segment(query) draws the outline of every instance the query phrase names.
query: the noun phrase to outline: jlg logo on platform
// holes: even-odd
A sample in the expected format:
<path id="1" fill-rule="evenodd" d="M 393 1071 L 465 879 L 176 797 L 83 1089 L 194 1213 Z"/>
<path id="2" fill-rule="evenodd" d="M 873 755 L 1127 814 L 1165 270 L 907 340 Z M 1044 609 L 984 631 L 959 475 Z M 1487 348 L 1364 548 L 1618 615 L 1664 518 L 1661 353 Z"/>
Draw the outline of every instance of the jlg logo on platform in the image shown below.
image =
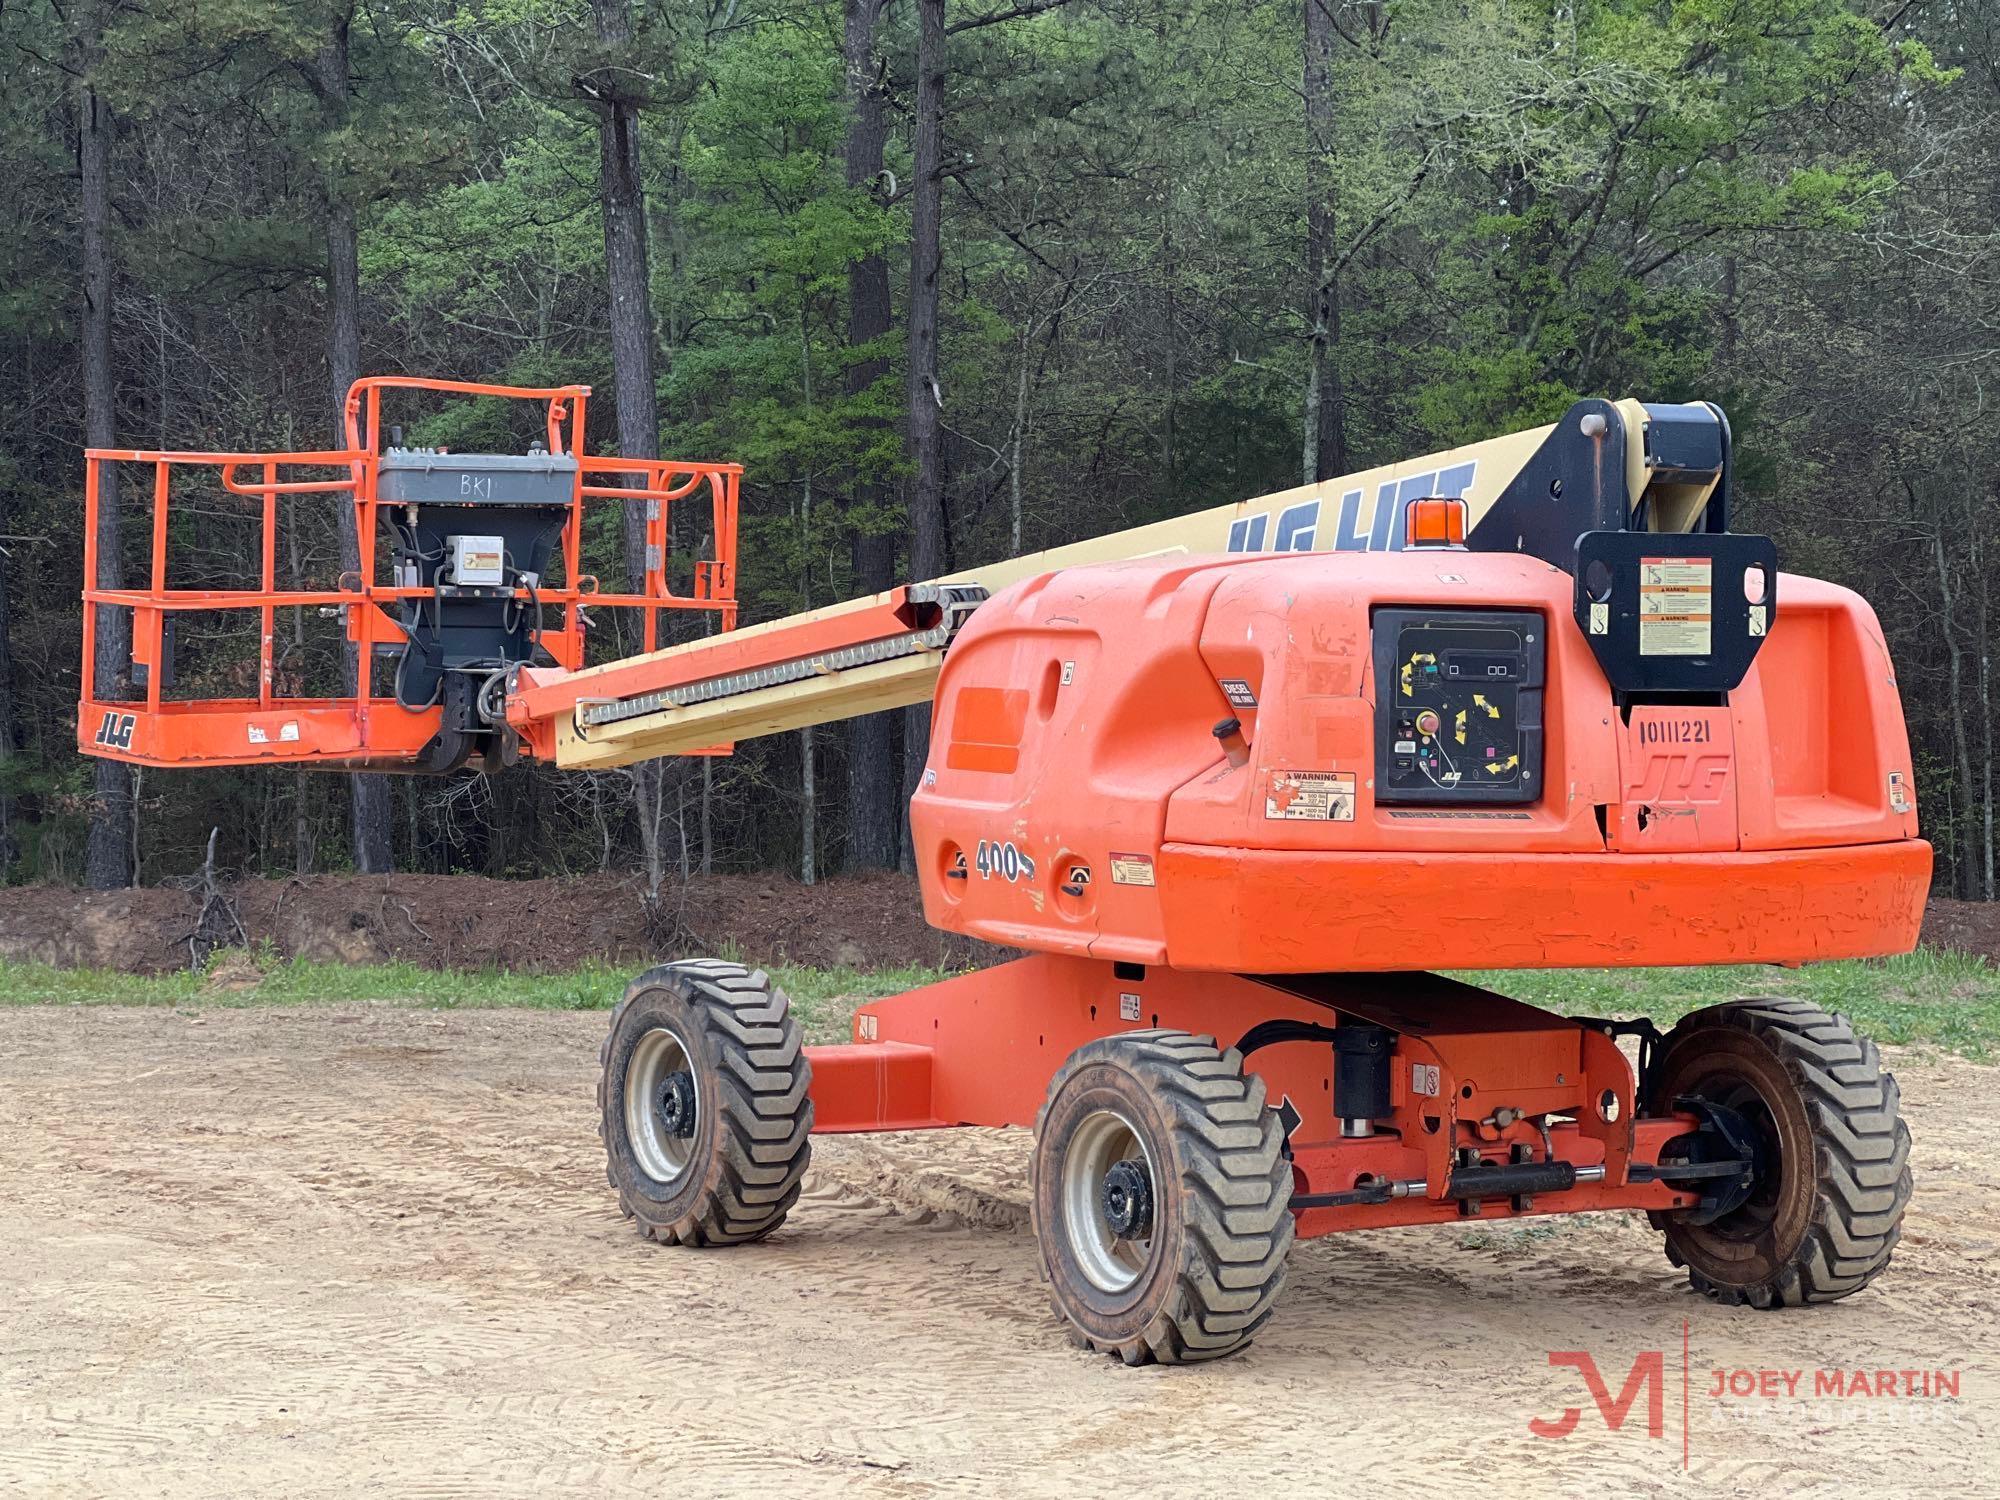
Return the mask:
<path id="1" fill-rule="evenodd" d="M 111 748 L 130 749 L 132 745 L 136 722 L 134 714 L 106 711 L 94 738 L 94 743 Z"/>

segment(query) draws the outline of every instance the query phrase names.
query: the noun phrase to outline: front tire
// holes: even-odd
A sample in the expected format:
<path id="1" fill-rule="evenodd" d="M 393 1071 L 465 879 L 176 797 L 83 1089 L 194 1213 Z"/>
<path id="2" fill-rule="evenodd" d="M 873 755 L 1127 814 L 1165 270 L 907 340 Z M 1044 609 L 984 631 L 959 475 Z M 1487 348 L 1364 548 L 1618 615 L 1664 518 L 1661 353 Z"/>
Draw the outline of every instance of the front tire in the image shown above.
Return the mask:
<path id="1" fill-rule="evenodd" d="M 1032 1218 L 1043 1267 L 1056 1307 L 1086 1347 L 1120 1356 L 1128 1364 L 1189 1362 L 1223 1357 L 1242 1349 L 1268 1317 L 1282 1285 L 1295 1225 L 1288 1209 L 1293 1178 L 1278 1117 L 1267 1109 L 1263 1079 L 1244 1072 L 1240 1055 L 1179 1031 L 1150 1030 L 1101 1039 L 1079 1048 L 1055 1076 L 1039 1119 L 1033 1166 Z"/>
<path id="2" fill-rule="evenodd" d="M 1648 1100 L 1653 1113 L 1671 1112 L 1678 1097 L 1694 1095 L 1737 1110 L 1758 1136 L 1763 1165 L 1748 1201 L 1709 1224 L 1696 1225 L 1673 1213 L 1656 1214 L 1671 1261 L 1687 1270 L 1692 1288 L 1722 1303 L 1767 1309 L 1839 1300 L 1867 1286 L 1889 1263 L 1912 1190 L 1908 1129 L 1900 1118 L 1896 1079 L 1882 1069 L 1875 1045 L 1854 1031 L 1846 1018 L 1799 1000 L 1739 1001 L 1691 1013 L 1671 1029 L 1649 1073 Z"/>
<path id="3" fill-rule="evenodd" d="M 719 961 L 692 961 L 659 966 L 634 979 L 614 1013 L 602 1052 L 599 1088 L 600 1132 L 606 1147 L 609 1179 L 623 1212 L 644 1236 L 670 1245 L 715 1246 L 758 1241 L 778 1227 L 796 1200 L 810 1155 L 810 1068 L 787 999 L 762 972 Z"/>

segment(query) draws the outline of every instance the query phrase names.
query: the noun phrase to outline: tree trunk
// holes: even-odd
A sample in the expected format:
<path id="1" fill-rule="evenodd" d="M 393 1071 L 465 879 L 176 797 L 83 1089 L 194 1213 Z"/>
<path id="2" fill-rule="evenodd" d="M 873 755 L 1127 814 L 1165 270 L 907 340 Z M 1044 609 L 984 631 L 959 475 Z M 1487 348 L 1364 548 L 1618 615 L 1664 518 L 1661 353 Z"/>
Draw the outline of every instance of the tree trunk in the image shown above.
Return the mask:
<path id="1" fill-rule="evenodd" d="M 633 765 L 627 773 L 633 788 L 633 801 L 640 839 L 647 897 L 657 898 L 664 879 L 664 853 L 661 841 L 663 829 L 663 778 L 659 775 L 659 761 L 645 761 Z"/>
<path id="2" fill-rule="evenodd" d="M 332 170 L 325 185 L 326 283 L 326 346 L 334 448 L 345 447 L 345 406 L 349 389 L 362 374 L 358 266 L 357 210 Z M 388 781 L 380 775 L 350 774 L 354 869 L 363 874 L 386 873 L 392 868 L 391 803 Z M 327 38 L 314 59 L 313 78 L 324 130 L 329 137 L 347 128 L 349 112 L 351 8 L 336 7 Z M 362 550 L 352 503 L 338 506 L 343 572 L 357 577 L 362 565 Z M 357 695 L 371 692 L 373 665 L 354 645 L 348 648 L 349 681 Z"/>
<path id="3" fill-rule="evenodd" d="M 815 728 L 808 726 L 799 731 L 799 751 L 801 762 L 800 829 L 801 843 L 799 878 L 802 884 L 809 886 L 817 883 L 819 873 L 817 843 L 818 804 L 816 774 Z"/>
<path id="4" fill-rule="evenodd" d="M 1720 264 L 1718 331 L 1715 346 L 1715 362 L 1725 383 L 1737 380 L 1736 359 L 1739 339 L 1740 291 L 1739 263 L 1733 240 L 1726 245 Z M 1738 157 L 1737 142 L 1729 139 L 1718 146 L 1717 155 L 1726 172 Z"/>
<path id="5" fill-rule="evenodd" d="M 294 772 L 294 875 L 301 879 L 313 872 L 316 849 L 316 835 L 311 812 L 315 774 L 302 765 Z M 295 522 L 299 501 L 297 497 L 281 498 L 281 532 L 285 539 L 289 588 L 302 593 L 309 588 L 300 550 L 299 528 Z M 291 618 L 291 660 L 302 664 L 306 655 L 306 634 L 303 608 L 294 605 L 289 611 Z"/>
<path id="6" fill-rule="evenodd" d="M 17 750 L 14 668 L 11 655 L 11 597 L 5 549 L 0 549 L 0 884 L 5 882 L 18 852 L 14 831 L 14 802 L 12 766 Z"/>
<path id="7" fill-rule="evenodd" d="M 1332 61 L 1336 34 L 1329 8 L 1335 0 L 1303 0 L 1305 28 L 1303 86 L 1306 139 L 1305 188 L 1307 198 L 1306 321 L 1310 331 L 1302 448 L 1303 482 L 1310 484 L 1345 473 L 1347 463 L 1344 426 L 1344 395 L 1340 366 L 1340 308 L 1335 244 L 1336 208 L 1332 168 L 1335 137 Z"/>
<path id="8" fill-rule="evenodd" d="M 801 763 L 801 851 L 799 871 L 801 883 L 810 886 L 818 882 L 818 799 L 816 769 L 816 733 L 810 724 L 799 731 L 799 748 Z M 812 582 L 810 560 L 812 555 L 813 475 L 809 466 L 804 474 L 799 511 L 800 555 L 805 564 L 801 571 L 799 603 L 802 610 L 812 608 Z M 802 282 L 800 289 L 801 398 L 804 418 L 809 425 L 813 419 L 814 401 L 811 330 L 808 316 L 809 290 Z"/>
<path id="9" fill-rule="evenodd" d="M 848 786 L 845 864 L 849 869 L 888 869 L 897 864 L 902 816 L 902 713 L 892 711 L 852 720 L 848 728 Z M 869 189 L 883 174 L 888 128 L 875 41 L 884 0 L 846 0 L 843 56 L 849 117 L 845 149 L 846 183 L 851 190 Z M 872 594 L 894 586 L 896 540 L 881 528 L 881 513 L 891 504 L 888 488 L 877 475 L 856 476 L 849 503 L 859 517 L 849 531 L 850 558 L 858 591 Z M 885 257 L 876 252 L 849 263 L 847 341 L 850 349 L 878 344 L 893 328 L 889 268 Z M 843 387 L 849 399 L 860 397 L 888 373 L 888 359 L 880 353 L 849 361 Z"/>
<path id="10" fill-rule="evenodd" d="M 115 395 L 112 365 L 112 322 L 114 279 L 110 248 L 110 153 L 113 124 L 107 107 L 86 81 L 78 92 L 78 150 L 81 186 L 82 247 L 85 312 L 82 356 L 87 446 L 116 446 Z M 94 795 L 87 842 L 85 881 L 94 890 L 128 886 L 133 880 L 132 847 L 136 832 L 135 805 L 130 767 L 121 762 L 100 758 L 93 762 Z M 120 609 L 99 607 L 92 670 L 94 696 L 108 702 L 129 695 L 130 617 Z M 97 587 L 123 587 L 120 502 L 116 466 L 106 465 L 100 472 L 97 530 Z M 85 79 L 98 51 L 94 39 L 83 48 Z"/>
<path id="11" fill-rule="evenodd" d="M 1010 556 L 1020 556 L 1023 552 L 1024 530 L 1024 497 L 1023 470 L 1030 384 L 1030 340 L 1034 319 L 1024 319 L 1018 343 L 1018 363 L 1009 458 L 1010 516 Z"/>
<path id="12" fill-rule="evenodd" d="M 593 79 L 598 118 L 600 153 L 600 198 L 605 241 L 616 418 L 620 453 L 627 458 L 653 459 L 659 456 L 654 323 L 651 304 L 648 234 L 641 169 L 639 100 L 629 91 L 628 74 L 607 67 Z M 633 43 L 633 30 L 629 0 L 591 0 L 597 38 L 609 59 Z M 646 574 L 645 538 L 646 504 L 635 500 L 625 506 L 623 538 L 628 581 L 636 591 Z"/>
<path id="13" fill-rule="evenodd" d="M 1738 258 L 1732 252 L 1722 256 L 1719 291 L 1718 333 L 1716 343 L 1716 362 L 1725 383 L 1736 379 L 1736 354 L 1738 345 L 1740 293 Z"/>
<path id="14" fill-rule="evenodd" d="M 1170 183 L 1163 195 L 1162 221 L 1162 323 L 1165 345 L 1161 463 L 1165 492 L 1176 496 L 1178 389 L 1180 383 L 1177 291 L 1179 268 L 1173 216 L 1173 189 Z"/>
<path id="15" fill-rule="evenodd" d="M 589 92 L 597 108 L 600 151 L 600 201 L 604 232 L 615 411 L 620 455 L 631 460 L 659 457 L 658 409 L 654 358 L 656 331 L 652 311 L 647 226 L 641 169 L 639 100 L 630 92 L 627 73 L 607 66 L 590 79 Z M 659 761 L 634 765 L 630 780 L 646 863 L 649 893 L 656 895 L 665 871 L 659 843 L 663 822 L 663 774 Z M 608 62 L 630 47 L 634 36 L 629 0 L 591 0 L 596 35 Z M 628 589 L 642 591 L 648 570 L 645 540 L 647 501 L 631 501 L 623 509 L 623 547 Z"/>
<path id="16" fill-rule="evenodd" d="M 1941 510 L 1935 517 L 1932 535 L 1933 558 L 1938 577 L 1942 632 L 1947 650 L 1949 697 L 1954 706 L 1951 718 L 1959 800 L 1964 810 L 1956 820 L 1958 836 L 1954 867 L 1954 892 L 1963 899 L 1976 899 L 1980 888 L 1978 850 L 1974 815 L 1977 804 L 1964 711 L 1964 662 L 1956 624 L 1951 571 L 1943 540 L 1943 516 Z"/>
<path id="17" fill-rule="evenodd" d="M 946 56 L 943 0 L 917 0 L 919 29 L 914 143 L 907 400 L 908 415 L 910 571 L 913 580 L 927 580 L 946 572 L 948 551 L 943 504 L 941 393 L 938 372 L 938 343 L 942 181 L 941 164 Z M 905 711 L 904 796 L 913 794 L 927 756 L 931 714 L 927 705 Z M 913 869 L 914 857 L 905 840 L 904 863 Z"/>
<path id="18" fill-rule="evenodd" d="M 1991 656 L 1990 576 L 1984 564 L 1983 521 L 1978 500 L 1973 501 L 1971 523 L 1967 528 L 1970 567 L 1976 583 L 1975 638 L 1978 642 L 1977 672 L 1980 736 L 1980 877 L 1981 899 L 1990 902 L 1996 900 L 1994 774 L 1994 725 Z"/>

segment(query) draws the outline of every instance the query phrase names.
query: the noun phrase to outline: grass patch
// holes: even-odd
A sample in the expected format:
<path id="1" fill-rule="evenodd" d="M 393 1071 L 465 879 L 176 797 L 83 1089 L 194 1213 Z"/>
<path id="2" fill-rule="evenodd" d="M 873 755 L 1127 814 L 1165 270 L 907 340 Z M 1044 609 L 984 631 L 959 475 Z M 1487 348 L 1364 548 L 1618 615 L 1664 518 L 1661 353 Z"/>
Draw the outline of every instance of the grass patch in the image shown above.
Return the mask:
<path id="1" fill-rule="evenodd" d="M 1791 970 L 1755 966 L 1678 969 L 1468 972 L 1454 976 L 1566 1015 L 1650 1016 L 1665 1025 L 1695 1008 L 1729 999 L 1765 995 L 1793 995 L 1848 1014 L 1859 1028 L 1882 1042 L 1933 1045 L 1980 1061 L 2000 1057 L 2000 972 L 1984 959 L 1936 949 L 1894 958 L 1835 962 Z M 444 1009 L 500 1007 L 575 1011 L 607 1009 L 618 1000 L 633 971 L 599 964 L 552 976 L 490 971 L 437 971 L 406 964 L 356 966 L 229 952 L 217 954 L 205 972 L 144 976 L 0 960 L 0 1004 L 111 1005 L 202 1007 L 368 1003 Z M 770 973 L 789 994 L 812 1042 L 845 1040 L 854 1006 L 943 978 L 943 971 L 921 967 L 873 972 L 774 965 Z"/>
<path id="2" fill-rule="evenodd" d="M 1526 1253 L 1545 1248 L 1569 1228 L 1573 1222 L 1567 1215 L 1510 1224 L 1498 1221 L 1462 1232 L 1458 1237 L 1459 1247 L 1470 1250 L 1491 1250 L 1503 1253 Z"/>
<path id="3" fill-rule="evenodd" d="M 229 951 L 218 952 L 203 971 L 139 976 L 104 970 L 60 968 L 41 963 L 0 960 L 0 1005 L 114 1005 L 177 1008 L 236 1008 L 267 1005 L 388 1004 L 431 1009 L 508 1008 L 579 1011 L 606 1010 L 616 1003 L 638 968 L 595 964 L 560 974 L 538 975 L 499 970 L 439 971 L 405 963 L 358 966 Z M 919 967 L 871 972 L 769 964 L 773 979 L 788 993 L 811 1041 L 846 1040 L 852 1011 L 863 1001 L 900 992 L 944 977 L 942 971 Z"/>
<path id="4" fill-rule="evenodd" d="M 1769 995 L 1803 999 L 1848 1015 L 1858 1029 L 1880 1042 L 1931 1045 L 1984 1061 L 2000 1053 L 2000 971 L 1982 957 L 1943 950 L 1921 949 L 1914 953 L 1885 959 L 1838 961 L 1790 969 L 1761 966 L 1614 970 L 1469 972 L 1453 976 L 1563 1014 L 1617 1017 L 1648 1015 L 1665 1026 L 1691 1010 L 1723 1001 Z"/>

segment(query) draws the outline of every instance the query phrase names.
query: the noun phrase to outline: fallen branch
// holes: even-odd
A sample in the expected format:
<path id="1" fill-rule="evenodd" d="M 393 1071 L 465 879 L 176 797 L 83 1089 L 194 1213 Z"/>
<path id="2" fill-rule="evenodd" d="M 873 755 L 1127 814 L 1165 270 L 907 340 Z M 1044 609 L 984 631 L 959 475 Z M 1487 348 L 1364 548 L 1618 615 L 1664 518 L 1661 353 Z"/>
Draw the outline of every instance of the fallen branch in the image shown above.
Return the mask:
<path id="1" fill-rule="evenodd" d="M 201 897 L 193 930 L 184 937 L 190 949 L 190 967 L 197 972 L 204 968 L 209 957 L 216 949 L 231 946 L 249 947 L 248 934 L 233 900 L 223 890 L 216 871 L 216 848 L 220 828 L 212 828 L 207 843 L 204 862 L 193 882 Z"/>

